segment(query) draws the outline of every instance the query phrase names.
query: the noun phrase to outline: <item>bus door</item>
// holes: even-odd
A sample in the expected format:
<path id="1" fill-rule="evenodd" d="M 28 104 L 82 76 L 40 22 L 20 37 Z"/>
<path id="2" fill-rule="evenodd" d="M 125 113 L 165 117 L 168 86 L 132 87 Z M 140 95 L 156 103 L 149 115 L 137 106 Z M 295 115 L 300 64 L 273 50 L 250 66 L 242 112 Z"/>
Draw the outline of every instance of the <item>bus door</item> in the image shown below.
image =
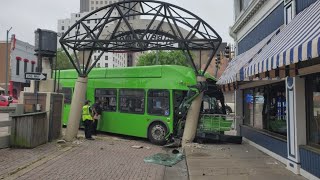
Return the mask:
<path id="1" fill-rule="evenodd" d="M 64 95 L 64 105 L 63 118 L 63 122 L 62 120 L 63 125 L 67 125 L 69 116 L 70 109 L 72 97 L 73 91 L 74 90 L 70 87 L 63 87 L 61 91 Z"/>

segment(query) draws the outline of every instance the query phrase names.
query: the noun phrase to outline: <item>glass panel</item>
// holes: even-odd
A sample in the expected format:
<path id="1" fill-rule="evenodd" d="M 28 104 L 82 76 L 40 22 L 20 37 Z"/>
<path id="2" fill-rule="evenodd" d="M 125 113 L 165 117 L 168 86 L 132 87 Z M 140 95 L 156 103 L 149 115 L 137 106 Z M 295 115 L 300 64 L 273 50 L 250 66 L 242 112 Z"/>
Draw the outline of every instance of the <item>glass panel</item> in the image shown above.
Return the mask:
<path id="1" fill-rule="evenodd" d="M 270 101 L 268 105 L 268 113 L 267 126 L 267 130 L 287 136 L 287 132 L 286 111 L 286 102 L 285 87 L 283 83 L 282 85 L 274 86 L 270 87 L 269 93 Z"/>
<path id="2" fill-rule="evenodd" d="M 309 135 L 308 142 L 311 144 L 315 145 L 320 146 L 320 76 L 319 76 L 312 78 L 312 81 L 308 81 L 312 83 L 311 84 L 307 84 L 307 87 L 312 87 L 312 93 L 309 94 L 312 95 L 311 104 L 311 113 L 310 118 L 308 118 Z"/>
<path id="3" fill-rule="evenodd" d="M 264 95 L 264 89 L 262 88 L 256 88 L 254 94 L 254 106 L 253 110 L 254 114 L 254 120 L 253 125 L 254 127 L 259 129 L 263 129 L 263 123 L 264 111 L 263 111 L 265 106 Z"/>
<path id="4" fill-rule="evenodd" d="M 285 87 L 284 82 L 280 84 L 276 84 L 258 87 L 251 89 L 244 90 L 244 124 L 251 126 L 258 129 L 262 129 L 285 136 L 287 135 L 286 109 L 286 100 Z"/>
<path id="5" fill-rule="evenodd" d="M 170 112 L 170 104 L 169 97 L 170 99 L 170 94 L 168 90 L 149 90 L 148 93 L 148 114 L 163 116 L 169 116 Z"/>
<path id="6" fill-rule="evenodd" d="M 102 106 L 102 110 L 105 111 L 113 112 L 116 111 L 117 103 L 117 93 L 116 89 L 96 89 L 95 92 L 95 100 L 99 100 L 101 102 Z"/>
<path id="7" fill-rule="evenodd" d="M 244 93 L 244 123 L 245 125 L 249 125 L 253 126 L 253 101 L 254 103 L 253 94 L 253 90 L 251 89 L 247 90 L 245 90 Z"/>
<path id="8" fill-rule="evenodd" d="M 64 103 L 67 104 L 71 104 L 72 96 L 72 89 L 70 88 L 62 88 L 61 93 L 65 94 L 64 95 Z"/>
<path id="9" fill-rule="evenodd" d="M 140 90 L 134 89 L 136 90 L 120 90 L 120 112 L 130 113 L 139 114 L 144 114 L 145 109 L 144 111 L 145 92 L 144 90 Z"/>

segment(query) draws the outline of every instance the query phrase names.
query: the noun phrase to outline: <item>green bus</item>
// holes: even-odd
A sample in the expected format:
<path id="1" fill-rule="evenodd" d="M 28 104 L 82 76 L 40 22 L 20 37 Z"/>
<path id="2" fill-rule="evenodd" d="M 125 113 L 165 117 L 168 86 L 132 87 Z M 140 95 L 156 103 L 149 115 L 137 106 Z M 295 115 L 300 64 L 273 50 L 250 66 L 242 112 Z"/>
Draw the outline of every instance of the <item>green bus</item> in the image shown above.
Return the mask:
<path id="1" fill-rule="evenodd" d="M 105 132 L 147 138 L 154 144 L 164 144 L 169 136 L 177 132 L 177 124 L 182 115 L 181 112 L 182 106 L 187 107 L 198 93 L 196 77 L 194 70 L 188 67 L 173 65 L 157 65 L 153 66 L 144 66 L 120 68 L 95 68 L 89 73 L 86 98 L 94 103 L 97 99 L 101 101 L 103 110 L 102 117 L 98 124 L 98 130 Z M 62 86 L 61 90 L 65 96 L 65 100 L 63 120 L 63 126 L 67 124 L 74 85 L 78 76 L 76 70 L 61 70 L 59 77 L 59 81 Z"/>

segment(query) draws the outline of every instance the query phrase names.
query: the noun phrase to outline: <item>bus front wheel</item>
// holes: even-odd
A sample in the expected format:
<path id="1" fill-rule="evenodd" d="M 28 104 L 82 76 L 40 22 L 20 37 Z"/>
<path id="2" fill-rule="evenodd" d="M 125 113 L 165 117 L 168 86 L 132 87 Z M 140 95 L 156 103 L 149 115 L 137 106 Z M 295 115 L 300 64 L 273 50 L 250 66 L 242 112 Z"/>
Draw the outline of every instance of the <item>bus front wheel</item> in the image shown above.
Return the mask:
<path id="1" fill-rule="evenodd" d="M 155 122 L 151 124 L 148 129 L 148 138 L 152 144 L 162 145 L 166 144 L 166 139 L 165 137 L 167 133 L 167 129 L 165 125 L 163 123 L 159 122 Z"/>

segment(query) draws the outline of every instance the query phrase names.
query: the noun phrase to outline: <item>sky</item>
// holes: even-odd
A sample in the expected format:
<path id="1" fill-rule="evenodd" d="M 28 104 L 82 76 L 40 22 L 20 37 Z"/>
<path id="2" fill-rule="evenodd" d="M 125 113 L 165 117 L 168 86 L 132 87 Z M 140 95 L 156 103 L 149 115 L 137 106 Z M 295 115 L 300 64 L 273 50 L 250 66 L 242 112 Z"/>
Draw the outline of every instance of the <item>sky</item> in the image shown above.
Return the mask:
<path id="1" fill-rule="evenodd" d="M 8 37 L 10 38 L 11 34 L 15 34 L 17 39 L 33 44 L 34 44 L 34 32 L 37 28 L 57 31 L 57 27 L 58 19 L 70 18 L 71 13 L 75 13 L 79 12 L 80 6 L 80 0 L 2 0 L 0 8 L 0 41 L 6 40 L 6 31 L 12 27 Z M 166 2 L 177 5 L 195 14 L 211 25 L 222 38 L 223 42 L 233 43 L 233 39 L 229 35 L 229 27 L 234 23 L 233 6 L 233 0 L 162 0 Z"/>

